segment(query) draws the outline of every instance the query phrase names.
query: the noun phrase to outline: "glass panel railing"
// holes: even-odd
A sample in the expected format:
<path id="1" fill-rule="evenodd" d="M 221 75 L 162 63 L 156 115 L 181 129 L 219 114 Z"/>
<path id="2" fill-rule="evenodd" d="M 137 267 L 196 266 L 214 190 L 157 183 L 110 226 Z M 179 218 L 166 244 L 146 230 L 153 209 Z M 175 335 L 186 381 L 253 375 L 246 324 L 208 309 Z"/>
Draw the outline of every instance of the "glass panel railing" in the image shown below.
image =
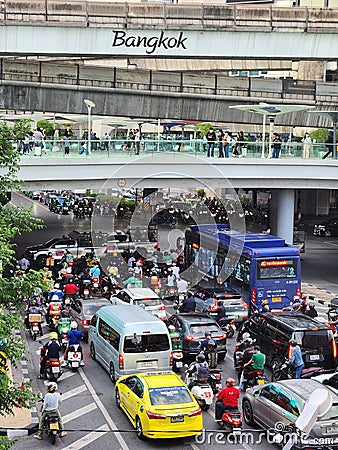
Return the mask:
<path id="1" fill-rule="evenodd" d="M 181 140 L 177 139 L 144 139 L 139 142 L 123 139 L 116 139 L 91 141 L 90 149 L 87 141 L 76 139 L 69 140 L 69 148 L 63 140 L 47 140 L 40 142 L 20 142 L 14 144 L 22 158 L 33 158 L 37 157 L 46 158 L 102 158 L 133 157 L 145 155 L 152 155 L 157 158 L 166 155 L 173 157 L 178 157 L 183 154 L 188 154 L 207 158 L 209 148 L 210 159 L 228 159 L 223 156 L 228 154 L 228 158 L 262 158 L 262 143 L 258 141 L 253 141 L 238 142 L 236 146 L 230 145 L 229 149 L 221 148 L 220 142 L 207 143 L 200 139 Z M 267 141 L 264 146 L 264 158 L 270 158 L 277 157 L 283 159 L 315 159 L 332 158 L 334 148 L 333 144 L 318 143 L 306 144 L 291 142 L 282 143 L 280 151 L 274 151 Z"/>

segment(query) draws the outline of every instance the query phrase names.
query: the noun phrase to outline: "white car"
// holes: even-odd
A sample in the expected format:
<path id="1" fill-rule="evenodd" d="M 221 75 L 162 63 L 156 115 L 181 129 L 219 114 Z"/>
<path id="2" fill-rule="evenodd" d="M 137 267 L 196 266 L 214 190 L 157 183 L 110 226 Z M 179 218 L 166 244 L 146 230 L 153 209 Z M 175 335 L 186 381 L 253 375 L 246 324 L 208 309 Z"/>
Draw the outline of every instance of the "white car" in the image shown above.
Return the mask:
<path id="1" fill-rule="evenodd" d="M 325 385 L 327 385 L 337 390 L 338 392 L 338 372 L 334 372 L 336 373 L 328 373 L 322 374 L 311 378 Z"/>
<path id="2" fill-rule="evenodd" d="M 110 300 L 112 304 L 127 304 L 139 306 L 150 312 L 154 315 L 158 317 L 162 320 L 166 319 L 166 307 L 163 303 L 160 297 L 153 291 L 149 288 L 125 288 L 120 291 L 117 295 L 112 297 Z"/>

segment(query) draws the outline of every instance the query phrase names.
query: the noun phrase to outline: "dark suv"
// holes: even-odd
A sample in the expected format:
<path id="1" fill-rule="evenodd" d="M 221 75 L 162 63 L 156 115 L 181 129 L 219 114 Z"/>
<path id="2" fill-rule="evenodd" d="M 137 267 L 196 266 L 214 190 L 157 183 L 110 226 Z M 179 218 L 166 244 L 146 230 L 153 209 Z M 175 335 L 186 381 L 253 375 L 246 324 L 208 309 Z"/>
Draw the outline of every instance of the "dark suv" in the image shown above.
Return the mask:
<path id="1" fill-rule="evenodd" d="M 302 350 L 304 363 L 306 367 L 317 365 L 329 369 L 335 369 L 337 361 L 337 346 L 331 329 L 327 326 L 303 314 L 271 312 L 272 313 L 256 313 L 241 325 L 238 332 L 240 338 L 244 332 L 249 332 L 251 337 L 256 340 L 256 344 L 260 346 L 262 351 L 266 356 L 267 365 L 272 367 L 276 361 L 279 363 L 284 361 L 286 357 L 290 357 L 290 351 L 289 340 L 294 339 L 300 346 Z"/>
<path id="2" fill-rule="evenodd" d="M 177 332 L 180 333 L 183 344 L 183 356 L 185 361 L 189 362 L 195 359 L 195 358 L 200 351 L 201 340 L 205 339 L 205 332 L 209 331 L 213 340 L 216 340 L 217 346 L 218 360 L 224 360 L 226 353 L 226 335 L 214 319 L 202 314 L 194 314 L 182 313 L 180 314 L 175 314 L 169 317 L 167 324 L 175 326 Z"/>

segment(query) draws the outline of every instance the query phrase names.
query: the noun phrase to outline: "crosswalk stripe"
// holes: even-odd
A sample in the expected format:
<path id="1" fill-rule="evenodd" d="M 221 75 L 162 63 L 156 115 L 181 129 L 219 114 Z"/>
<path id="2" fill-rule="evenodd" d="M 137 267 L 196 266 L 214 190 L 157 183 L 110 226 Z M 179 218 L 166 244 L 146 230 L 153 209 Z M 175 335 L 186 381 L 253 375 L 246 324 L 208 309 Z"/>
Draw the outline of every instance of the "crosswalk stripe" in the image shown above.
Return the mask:
<path id="1" fill-rule="evenodd" d="M 88 445 L 97 439 L 106 434 L 107 433 L 103 433 L 103 431 L 107 432 L 109 431 L 109 427 L 105 424 L 104 425 L 100 427 L 94 431 L 86 435 L 80 439 L 74 442 L 68 446 L 63 448 L 62 450 L 77 450 L 81 449 L 87 445 Z"/>
<path id="2" fill-rule="evenodd" d="M 95 409 L 97 409 L 97 406 L 95 402 L 93 402 L 79 409 L 72 412 L 73 413 L 68 414 L 63 417 L 63 422 L 65 423 L 69 422 L 74 419 L 78 418 L 83 415 L 88 413 Z"/>
<path id="3" fill-rule="evenodd" d="M 62 398 L 63 401 L 68 399 L 83 392 L 87 390 L 87 388 L 85 385 L 81 385 L 73 389 L 72 390 L 65 393 L 63 393 Z"/>

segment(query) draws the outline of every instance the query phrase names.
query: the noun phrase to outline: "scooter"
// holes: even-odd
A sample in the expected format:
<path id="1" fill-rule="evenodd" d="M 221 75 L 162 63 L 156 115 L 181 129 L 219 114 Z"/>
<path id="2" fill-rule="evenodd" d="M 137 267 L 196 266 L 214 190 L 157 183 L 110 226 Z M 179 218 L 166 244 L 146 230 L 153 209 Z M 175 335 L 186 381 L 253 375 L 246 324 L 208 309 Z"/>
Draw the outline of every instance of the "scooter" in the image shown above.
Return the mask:
<path id="1" fill-rule="evenodd" d="M 222 375 L 221 377 L 222 370 L 218 369 L 209 369 L 210 373 L 210 375 L 208 379 L 208 382 L 212 389 L 214 394 L 215 395 L 222 390 Z"/>
<path id="2" fill-rule="evenodd" d="M 228 409 L 230 410 L 225 410 L 222 415 L 222 420 L 220 424 L 219 424 L 221 428 L 225 431 L 233 434 L 234 435 L 240 435 L 242 431 L 242 415 L 238 409 Z"/>
<path id="3" fill-rule="evenodd" d="M 56 381 L 61 375 L 63 373 L 61 367 L 60 360 L 58 359 L 48 359 L 46 362 L 46 376 L 48 380 L 52 381 Z"/>
<path id="4" fill-rule="evenodd" d="M 40 329 L 39 325 L 42 321 L 42 315 L 40 314 L 29 314 L 28 317 L 29 329 L 28 329 L 30 334 L 32 337 L 33 341 L 36 341 L 37 336 L 40 334 Z"/>
<path id="5" fill-rule="evenodd" d="M 92 293 L 94 294 L 99 293 L 100 289 L 100 287 L 99 278 L 93 278 L 92 281 Z"/>
<path id="6" fill-rule="evenodd" d="M 55 445 L 56 440 L 56 436 L 61 433 L 60 426 L 58 417 L 58 413 L 52 412 L 47 414 L 44 423 L 43 430 L 51 439 L 52 446 L 53 445 Z"/>
<path id="7" fill-rule="evenodd" d="M 83 297 L 84 299 L 88 299 L 90 296 L 90 288 L 92 281 L 90 280 L 83 280 Z"/>
<path id="8" fill-rule="evenodd" d="M 69 347 L 67 361 L 68 359 L 68 366 L 73 372 L 77 372 L 81 364 L 82 358 L 82 349 L 80 345 L 78 344 L 74 344 Z"/>
<path id="9" fill-rule="evenodd" d="M 282 380 L 293 379 L 295 378 L 296 372 L 293 366 L 291 366 L 286 360 L 285 362 L 278 364 L 276 361 L 272 368 L 272 380 L 273 382 Z M 309 379 L 315 376 L 322 374 L 325 370 L 321 367 L 311 367 L 303 369 L 301 373 L 301 379 Z"/>
<path id="10" fill-rule="evenodd" d="M 58 334 L 59 342 L 65 352 L 65 350 L 68 344 L 68 340 L 67 336 L 70 329 L 71 319 L 69 318 L 60 318 L 58 324 Z"/>
<path id="11" fill-rule="evenodd" d="M 194 384 L 190 390 L 192 395 L 196 400 L 200 407 L 203 411 L 207 411 L 209 409 L 213 402 L 214 395 L 213 391 L 211 387 L 205 379 L 200 381 L 193 381 Z M 189 373 L 189 368 L 185 373 L 184 382 L 188 385 L 192 381 L 192 377 Z"/>
<path id="12" fill-rule="evenodd" d="M 244 391 L 248 388 L 260 385 L 266 384 L 266 381 L 264 375 L 264 371 L 260 370 L 252 370 L 247 373 L 247 377 L 244 381 Z"/>
<path id="13" fill-rule="evenodd" d="M 236 331 L 236 321 L 233 319 L 230 320 L 225 317 L 223 317 L 217 321 L 219 325 L 226 334 L 227 336 L 227 338 L 232 338 L 234 335 Z"/>

